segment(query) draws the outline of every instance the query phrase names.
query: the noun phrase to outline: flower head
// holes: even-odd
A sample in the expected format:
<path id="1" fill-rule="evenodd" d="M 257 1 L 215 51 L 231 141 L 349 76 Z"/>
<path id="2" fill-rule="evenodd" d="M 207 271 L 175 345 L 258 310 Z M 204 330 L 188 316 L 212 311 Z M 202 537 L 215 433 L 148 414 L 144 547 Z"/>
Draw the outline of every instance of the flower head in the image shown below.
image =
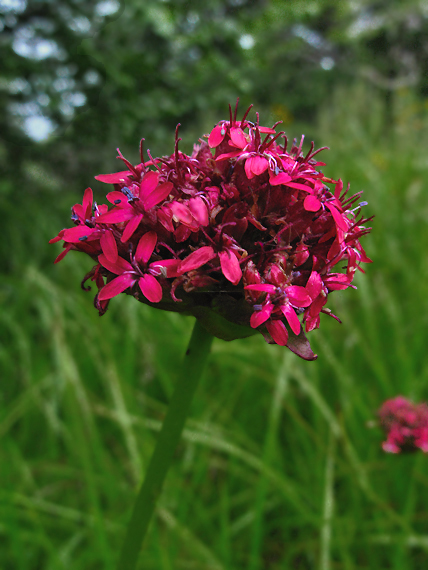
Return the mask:
<path id="1" fill-rule="evenodd" d="M 230 119 L 221 122 L 207 135 L 208 141 L 200 140 L 190 156 L 178 150 L 178 128 L 174 152 L 169 156 L 144 159 L 142 143 L 140 147 L 141 162 L 134 166 L 119 153 L 118 157 L 126 164 L 127 170 L 111 174 L 97 175 L 96 179 L 114 187 L 106 196 L 111 206 L 93 204 L 92 190 L 87 189 L 82 203 L 72 207 L 73 228 L 62 230 L 51 242 L 64 241 L 64 250 L 55 261 L 61 260 L 70 250 L 84 251 L 97 263 L 85 279 L 91 278 L 99 288 L 94 302 L 101 314 L 105 313 L 110 299 L 123 291 L 152 306 L 194 315 L 215 335 L 228 340 L 248 336 L 259 330 L 268 342 L 286 346 L 309 361 L 315 358 L 304 333 L 319 327 L 321 312 L 336 318 L 326 306 L 329 292 L 349 288 L 361 263 L 371 262 L 358 240 L 370 231 L 360 213 L 363 202 L 358 203 L 361 193 L 347 198 L 341 181 L 325 177 L 319 168 L 325 164 L 317 161 L 313 143 L 306 154 L 302 153 L 303 139 L 288 150 L 287 137 L 274 127 L 264 127 L 247 119 L 249 108 L 240 121 L 230 107 Z"/>
<path id="2" fill-rule="evenodd" d="M 386 441 L 381 445 L 384 451 L 392 453 L 408 452 L 420 449 L 424 452 L 428 452 L 428 406 L 424 403 L 415 404 L 400 395 L 395 398 L 385 401 L 378 413 L 381 425 L 387 437 Z"/>

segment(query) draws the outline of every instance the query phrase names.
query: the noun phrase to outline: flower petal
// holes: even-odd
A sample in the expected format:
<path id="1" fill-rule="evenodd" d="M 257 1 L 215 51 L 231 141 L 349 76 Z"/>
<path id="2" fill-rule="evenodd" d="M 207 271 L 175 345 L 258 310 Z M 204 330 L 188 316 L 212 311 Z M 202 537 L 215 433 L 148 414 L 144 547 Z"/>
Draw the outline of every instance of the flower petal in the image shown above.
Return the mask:
<path id="1" fill-rule="evenodd" d="M 198 196 L 189 200 L 189 207 L 191 211 L 193 216 L 201 226 L 207 226 L 209 222 L 208 210 L 207 206 L 205 202 L 201 197 Z"/>
<path id="2" fill-rule="evenodd" d="M 72 208 L 72 213 L 79 218 L 82 223 L 84 223 L 86 219 L 85 211 L 82 205 L 80 204 L 74 204 Z"/>
<path id="3" fill-rule="evenodd" d="M 128 241 L 132 236 L 138 227 L 140 223 L 143 218 L 143 214 L 139 214 L 131 218 L 125 228 L 121 237 L 121 242 L 124 243 Z"/>
<path id="4" fill-rule="evenodd" d="M 51 244 L 55 243 L 62 240 L 63 238 L 64 232 L 65 234 L 66 229 L 62 229 L 57 236 L 51 239 L 50 239 L 48 243 Z"/>
<path id="5" fill-rule="evenodd" d="M 212 259 L 217 255 L 211 246 L 203 246 L 190 254 L 188 257 L 183 260 L 178 269 L 181 275 L 186 272 L 200 267 Z"/>
<path id="6" fill-rule="evenodd" d="M 109 271 L 118 275 L 120 275 L 126 272 L 133 271 L 133 266 L 119 255 L 114 263 L 109 260 L 104 254 L 99 254 L 98 259 L 99 263 Z"/>
<path id="7" fill-rule="evenodd" d="M 296 250 L 295 259 L 295 263 L 296 267 L 297 267 L 303 264 L 308 258 L 310 254 L 308 248 L 305 244 L 301 243 L 297 246 Z"/>
<path id="8" fill-rule="evenodd" d="M 295 310 L 287 303 L 281 306 L 281 310 L 285 317 L 292 331 L 297 335 L 300 333 L 301 325 Z"/>
<path id="9" fill-rule="evenodd" d="M 174 278 L 180 275 L 178 268 L 182 260 L 176 259 L 166 259 L 168 260 L 163 260 L 152 262 L 149 266 L 150 270 L 156 275 L 161 275 L 168 278 Z"/>
<path id="10" fill-rule="evenodd" d="M 277 288 L 276 286 L 269 284 L 264 284 L 258 283 L 260 284 L 251 284 L 244 287 L 244 289 L 258 291 L 271 293 L 275 293 Z"/>
<path id="11" fill-rule="evenodd" d="M 79 241 L 83 241 L 89 237 L 94 231 L 99 231 L 92 228 L 90 228 L 85 225 L 77 226 L 72 228 L 66 229 L 63 235 L 62 239 L 66 242 L 74 243 L 78 243 Z"/>
<path id="12" fill-rule="evenodd" d="M 115 263 L 118 257 L 118 253 L 117 244 L 112 232 L 112 231 L 107 230 L 103 232 L 103 233 L 100 239 L 100 245 L 104 255 L 110 262 Z"/>
<path id="13" fill-rule="evenodd" d="M 247 178 L 250 179 L 254 178 L 255 175 L 252 170 L 252 165 L 253 157 L 251 156 L 245 161 L 245 165 L 244 167 Z"/>
<path id="14" fill-rule="evenodd" d="M 242 151 L 235 151 L 231 152 L 222 154 L 215 158 L 216 161 L 220 161 L 227 160 L 227 159 L 239 156 L 242 154 Z"/>
<path id="15" fill-rule="evenodd" d="M 106 213 L 101 215 L 96 219 L 97 223 L 105 223 L 109 224 L 116 223 L 120 223 L 131 219 L 134 215 L 134 210 L 130 205 L 129 209 L 121 208 L 114 208 Z"/>
<path id="16" fill-rule="evenodd" d="M 323 283 L 320 275 L 317 271 L 313 271 L 309 276 L 309 278 L 305 288 L 308 293 L 312 299 L 316 299 L 321 292 L 322 287 Z"/>
<path id="17" fill-rule="evenodd" d="M 350 286 L 352 279 L 352 275 L 339 274 L 330 274 L 324 279 L 324 283 L 330 291 L 335 290 L 343 290 Z"/>
<path id="18" fill-rule="evenodd" d="M 170 202 L 170 207 L 174 217 L 175 217 L 175 221 L 178 221 L 187 225 L 191 225 L 194 219 L 190 210 L 185 204 L 176 201 Z"/>
<path id="19" fill-rule="evenodd" d="M 333 217 L 337 227 L 346 232 L 348 229 L 347 219 L 345 215 L 340 213 L 336 208 L 335 206 L 330 203 L 327 202 L 325 205 L 330 211 Z"/>
<path id="20" fill-rule="evenodd" d="M 305 287 L 297 286 L 290 286 L 285 289 L 285 291 L 290 302 L 294 305 L 298 307 L 306 307 L 311 304 L 312 300 Z"/>
<path id="21" fill-rule="evenodd" d="M 163 293 L 162 288 L 158 281 L 153 276 L 149 274 L 145 274 L 139 279 L 138 283 L 142 293 L 149 301 L 153 303 L 157 303 L 161 301 Z"/>
<path id="22" fill-rule="evenodd" d="M 223 125 L 217 125 L 211 132 L 208 139 L 208 144 L 210 148 L 214 148 L 218 146 L 223 140 L 226 134 L 226 127 Z"/>
<path id="23" fill-rule="evenodd" d="M 312 195 L 308 195 L 305 199 L 303 205 L 304 205 L 304 209 L 308 211 L 317 212 L 321 207 L 321 203 L 316 197 Z"/>
<path id="24" fill-rule="evenodd" d="M 82 204 L 84 212 L 85 219 L 89 219 L 93 216 L 92 215 L 93 193 L 91 188 L 86 188 L 85 192 L 84 193 Z"/>
<path id="25" fill-rule="evenodd" d="M 241 128 L 237 127 L 232 127 L 230 130 L 230 134 L 231 140 L 230 145 L 233 146 L 243 149 L 248 143 L 244 133 Z"/>
<path id="26" fill-rule="evenodd" d="M 339 199 L 341 193 L 343 189 L 343 181 L 340 179 L 336 182 L 334 195 L 336 199 Z"/>
<path id="27" fill-rule="evenodd" d="M 118 191 L 112 191 L 107 194 L 106 197 L 109 202 L 115 205 L 117 205 L 124 206 L 129 208 L 128 199 L 122 192 Z"/>
<path id="28" fill-rule="evenodd" d="M 261 126 L 258 126 L 258 129 L 260 133 L 269 134 L 276 134 L 276 130 L 275 129 Z"/>
<path id="29" fill-rule="evenodd" d="M 266 327 L 273 340 L 280 346 L 286 346 L 288 339 L 288 333 L 284 324 L 279 320 L 274 320 L 266 322 Z"/>
<path id="30" fill-rule="evenodd" d="M 268 169 L 268 164 L 269 166 L 268 160 L 264 157 L 257 155 L 252 157 L 251 168 L 252 172 L 256 175 L 260 175 Z"/>
<path id="31" fill-rule="evenodd" d="M 57 257 L 54 262 L 55 264 L 62 260 L 70 250 L 72 248 L 72 244 L 70 242 Z"/>
<path id="32" fill-rule="evenodd" d="M 152 171 L 148 171 L 144 176 L 141 182 L 140 187 L 139 197 L 144 201 L 149 195 L 156 187 L 158 185 L 159 173 Z"/>
<path id="33" fill-rule="evenodd" d="M 322 289 L 323 283 L 322 279 L 318 272 L 312 271 L 305 288 L 308 294 L 310 295 L 311 299 L 315 299 L 320 294 Z"/>
<path id="34" fill-rule="evenodd" d="M 271 177 L 269 183 L 273 186 L 284 184 L 286 184 L 292 180 L 292 177 L 288 174 L 284 172 L 283 172 Z"/>
<path id="35" fill-rule="evenodd" d="M 225 249 L 219 253 L 219 257 L 222 271 L 224 275 L 232 284 L 237 285 L 241 279 L 242 275 L 242 271 L 237 257 L 234 252 L 228 249 Z"/>
<path id="36" fill-rule="evenodd" d="M 106 174 L 102 174 L 95 176 L 95 179 L 101 182 L 110 184 L 114 184 L 127 183 L 132 175 L 131 171 L 121 171 L 116 173 Z"/>
<path id="37" fill-rule="evenodd" d="M 122 274 L 115 278 L 103 287 L 99 293 L 98 298 L 100 301 L 110 299 L 115 296 L 119 294 L 125 290 L 129 287 L 132 286 L 135 281 L 135 277 L 131 274 L 127 273 L 128 274 Z"/>
<path id="38" fill-rule="evenodd" d="M 290 187 L 308 192 L 310 193 L 313 192 L 313 188 L 311 186 L 296 182 L 289 182 L 285 184 L 289 187 Z"/>
<path id="39" fill-rule="evenodd" d="M 152 208 L 168 197 L 173 188 L 173 184 L 170 182 L 166 182 L 159 185 L 149 194 L 147 198 L 143 200 L 144 207 L 146 211 L 150 210 Z"/>
<path id="40" fill-rule="evenodd" d="M 268 303 L 264 305 L 261 310 L 255 311 L 251 316 L 250 320 L 250 324 L 252 328 L 256 328 L 268 320 L 270 317 L 274 308 L 273 304 Z"/>
<path id="41" fill-rule="evenodd" d="M 149 231 L 142 236 L 139 241 L 136 249 L 135 258 L 137 262 L 147 264 L 153 252 L 157 242 L 157 234 L 153 231 Z"/>

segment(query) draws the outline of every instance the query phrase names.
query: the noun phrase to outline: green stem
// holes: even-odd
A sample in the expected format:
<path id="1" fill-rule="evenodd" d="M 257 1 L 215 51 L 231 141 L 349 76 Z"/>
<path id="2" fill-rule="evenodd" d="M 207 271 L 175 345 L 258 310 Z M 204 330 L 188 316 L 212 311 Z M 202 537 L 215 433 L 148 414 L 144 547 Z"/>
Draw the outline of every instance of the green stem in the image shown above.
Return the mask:
<path id="1" fill-rule="evenodd" d="M 140 491 L 135 503 L 132 515 L 127 530 L 118 565 L 118 570 L 135 570 L 141 547 L 162 488 L 163 483 L 171 463 L 188 415 L 193 397 L 202 374 L 211 346 L 214 337 L 203 328 L 197 320 L 194 326 L 188 348 L 184 357 L 178 379 L 150 462 Z"/>

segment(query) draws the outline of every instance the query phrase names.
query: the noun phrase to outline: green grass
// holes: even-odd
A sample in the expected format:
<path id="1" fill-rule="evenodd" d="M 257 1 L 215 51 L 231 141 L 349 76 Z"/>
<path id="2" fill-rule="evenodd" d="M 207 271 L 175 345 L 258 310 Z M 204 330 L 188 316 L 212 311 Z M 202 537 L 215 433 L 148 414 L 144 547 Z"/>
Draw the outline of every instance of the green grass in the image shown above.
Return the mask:
<path id="1" fill-rule="evenodd" d="M 399 94 L 388 126 L 380 98 L 360 88 L 333 96 L 331 108 L 322 110 L 318 127 L 312 129 L 318 145 L 330 145 L 325 173 L 351 182 L 351 190 L 364 190 L 368 214 L 375 214 L 374 231 L 363 243 L 375 263 L 355 279 L 359 289 L 333 293 L 328 306 L 343 319 L 342 326 L 326 316 L 309 338 L 320 358 L 311 364 L 300 360 L 284 348 L 266 345 L 261 336 L 227 343 L 216 339 L 208 366 L 146 542 L 139 568 L 146 570 L 265 570 L 421 569 L 428 565 L 428 458 L 423 455 L 389 456 L 381 451 L 382 432 L 372 424 L 382 400 L 400 394 L 419 400 L 428 398 L 428 363 L 425 344 L 428 316 L 427 272 L 428 218 L 428 117 L 423 112 L 409 115 L 406 94 Z M 14 246 L 0 288 L 0 359 L 2 386 L 0 417 L 0 568 L 16 570 L 114 569 L 137 488 L 153 448 L 173 386 L 177 365 L 191 334 L 192 320 L 139 305 L 125 295 L 115 299 L 106 315 L 100 319 L 92 305 L 92 294 L 80 291 L 80 278 L 91 266 L 82 256 L 70 254 L 58 267 L 50 264 L 59 248 L 45 244 L 66 222 L 68 205 L 81 194 L 78 189 L 73 197 L 62 195 L 51 211 L 30 195 L 24 211 L 9 203 L 8 239 Z"/>

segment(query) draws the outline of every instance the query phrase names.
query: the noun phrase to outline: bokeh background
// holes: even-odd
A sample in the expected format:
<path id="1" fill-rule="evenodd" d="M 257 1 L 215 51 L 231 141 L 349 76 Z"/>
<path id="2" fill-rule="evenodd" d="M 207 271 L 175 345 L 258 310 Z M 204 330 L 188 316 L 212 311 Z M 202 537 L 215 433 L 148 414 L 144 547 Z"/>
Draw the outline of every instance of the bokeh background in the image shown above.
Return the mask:
<path id="1" fill-rule="evenodd" d="M 92 176 L 122 169 L 115 159 L 117 146 L 133 162 L 137 162 L 140 137 L 155 156 L 172 153 L 175 126 L 180 121 L 184 152 L 218 120 L 228 117 L 228 104 L 240 96 L 241 114 L 251 102 L 267 126 L 280 119 L 290 139 L 306 134 L 306 145 L 327 146 L 325 174 L 350 182 L 352 191 L 364 190 L 367 215 L 375 215 L 372 234 L 362 241 L 374 263 L 356 278 L 357 289 L 333 293 L 329 305 L 344 323 L 326 317 L 309 338 L 319 356 L 316 362 L 303 362 L 286 349 L 265 344 L 261 335 L 230 343 L 217 340 L 139 563 L 144 570 L 419 569 L 428 567 L 428 458 L 422 454 L 390 456 L 381 451 L 382 434 L 376 422 L 376 410 L 385 399 L 400 394 L 418 401 L 428 399 L 426 336 L 428 321 L 428 2 L 420 0 L 222 0 L 198 1 L 138 0 L 0 0 L 0 203 L 2 235 L 0 242 L 0 395 L 0 568 L 7 570 L 113 570 L 138 484 L 149 458 L 170 397 L 177 365 L 190 335 L 192 319 L 151 309 L 124 295 L 113 300 L 107 314 L 100 319 L 92 305 L 93 294 L 80 290 L 81 277 L 91 268 L 91 260 L 72 253 L 56 267 L 52 264 L 61 247 L 46 242 L 69 222 L 70 208 L 90 185 L 101 203 L 107 189 Z"/>

